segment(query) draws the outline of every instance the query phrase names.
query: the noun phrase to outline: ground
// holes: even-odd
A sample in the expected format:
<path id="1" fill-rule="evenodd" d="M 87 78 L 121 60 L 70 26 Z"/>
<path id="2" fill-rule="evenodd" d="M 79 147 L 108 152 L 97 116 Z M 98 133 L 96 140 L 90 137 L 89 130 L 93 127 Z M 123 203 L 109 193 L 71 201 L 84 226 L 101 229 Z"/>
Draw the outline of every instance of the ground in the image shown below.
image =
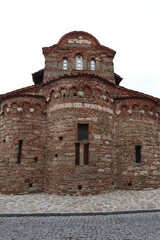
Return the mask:
<path id="1" fill-rule="evenodd" d="M 65 240 L 77 240 L 81 239 L 90 240 L 142 240 L 160 240 L 160 212 L 151 212 L 149 213 L 140 213 L 108 215 L 84 216 L 54 216 L 40 217 L 36 216 L 22 217 L 0 217 L 0 240 Z"/>

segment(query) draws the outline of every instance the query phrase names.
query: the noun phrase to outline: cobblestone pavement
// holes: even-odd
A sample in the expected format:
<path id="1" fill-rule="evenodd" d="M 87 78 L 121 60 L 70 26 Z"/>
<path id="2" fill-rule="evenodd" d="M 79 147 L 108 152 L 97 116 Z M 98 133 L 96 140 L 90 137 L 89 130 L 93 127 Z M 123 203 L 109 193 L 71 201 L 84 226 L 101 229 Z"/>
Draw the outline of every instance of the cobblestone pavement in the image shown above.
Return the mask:
<path id="1" fill-rule="evenodd" d="M 109 212 L 118 211 L 139 210 L 156 209 L 160 209 L 160 189 L 153 190 L 149 189 L 144 191 L 128 191 L 124 190 L 124 191 L 119 190 L 110 192 L 103 194 L 91 196 L 58 196 L 53 194 L 51 195 L 42 193 L 38 194 L 14 195 L 4 195 L 0 194 L 0 214 L 13 213 L 65 213 L 70 212 L 68 213 L 98 212 Z"/>
<path id="2" fill-rule="evenodd" d="M 160 212 L 148 213 L 124 214 L 109 215 L 83 216 L 66 216 L 34 217 L 0 217 L 0 240 L 56 240 L 76 240 L 80 239 L 91 240 L 145 240 L 160 240 Z"/>

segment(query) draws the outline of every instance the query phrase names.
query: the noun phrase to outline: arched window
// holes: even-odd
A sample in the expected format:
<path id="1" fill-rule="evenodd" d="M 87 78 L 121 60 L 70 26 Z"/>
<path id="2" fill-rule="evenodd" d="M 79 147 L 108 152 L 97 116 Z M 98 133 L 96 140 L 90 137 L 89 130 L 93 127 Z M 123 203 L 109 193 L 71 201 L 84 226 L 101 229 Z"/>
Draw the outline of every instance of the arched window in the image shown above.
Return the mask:
<path id="1" fill-rule="evenodd" d="M 76 70 L 82 70 L 83 68 L 83 57 L 81 55 L 77 55 L 76 58 Z"/>
<path id="2" fill-rule="evenodd" d="M 68 66 L 68 59 L 67 58 L 63 58 L 63 70 L 67 70 Z"/>
<path id="3" fill-rule="evenodd" d="M 93 59 L 91 59 L 91 64 L 90 62 L 91 66 L 91 70 L 95 70 L 95 60 Z"/>

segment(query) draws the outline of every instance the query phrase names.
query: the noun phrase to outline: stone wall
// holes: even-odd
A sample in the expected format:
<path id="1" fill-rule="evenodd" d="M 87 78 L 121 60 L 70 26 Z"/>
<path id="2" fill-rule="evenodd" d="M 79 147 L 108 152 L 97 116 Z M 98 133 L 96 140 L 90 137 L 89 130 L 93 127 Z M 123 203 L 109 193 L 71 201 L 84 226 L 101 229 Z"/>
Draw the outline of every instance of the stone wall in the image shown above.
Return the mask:
<path id="1" fill-rule="evenodd" d="M 107 90 L 108 86 L 94 80 L 81 78 L 82 79 L 73 79 L 65 80 L 65 85 L 60 81 L 52 85 L 50 100 L 48 104 L 47 121 L 46 156 L 46 164 L 45 188 L 49 192 L 55 192 L 59 194 L 94 194 L 102 192 L 108 189 L 112 189 L 116 185 L 114 175 L 116 170 L 115 151 L 115 142 L 112 104 Z M 89 126 L 89 164 L 87 165 L 81 164 L 77 166 L 75 164 L 75 144 L 77 141 L 77 127 L 78 123 L 87 123 Z M 95 89 L 98 83 L 99 89 Z M 84 86 L 86 82 L 88 86 Z"/>
<path id="2" fill-rule="evenodd" d="M 153 97 L 118 86 L 122 78 L 114 73 L 113 60 L 115 51 L 100 44 L 97 39 L 90 34 L 83 32 L 72 32 L 63 36 L 58 43 L 48 48 L 43 48 L 45 60 L 45 68 L 32 75 L 37 76 L 36 85 L 11 92 L 0 96 L 0 193 L 17 193 L 45 191 L 60 194 L 96 194 L 113 189 L 141 189 L 151 187 L 160 188 L 160 101 Z M 78 140 L 78 124 L 85 124 L 89 128 L 88 139 L 84 141 Z M 75 62 L 77 55 L 81 55 L 83 59 L 83 70 L 76 70 Z M 141 163 L 136 163 L 136 145 L 141 151 Z M 67 70 L 63 70 L 63 58 L 67 58 L 68 64 Z M 91 59 L 95 59 L 95 70 L 91 70 Z"/>
<path id="3" fill-rule="evenodd" d="M 83 70 L 80 72 L 90 73 L 90 74 L 94 73 L 96 75 L 106 78 L 109 82 L 115 83 L 114 73 L 113 60 L 115 53 L 114 51 L 108 48 L 101 45 L 92 35 L 81 32 L 76 32 L 68 35 L 61 41 L 59 43 L 48 48 L 43 49 L 44 58 L 45 56 L 44 82 L 47 82 L 51 80 L 60 76 L 64 76 L 66 74 L 70 75 L 71 74 L 77 74 L 76 67 L 76 55 L 80 54 L 83 58 Z M 67 70 L 63 70 L 63 59 L 66 58 L 68 62 L 68 66 Z M 91 70 L 91 59 L 95 59 L 95 71 Z"/>
<path id="4" fill-rule="evenodd" d="M 115 118 L 115 127 L 117 143 L 117 187 L 121 189 L 139 189 L 153 187 L 158 187 L 160 184 L 160 165 L 158 139 L 158 128 L 159 130 L 158 121 L 157 107 L 153 102 L 142 100 L 129 99 L 131 100 L 120 101 L 116 103 Z M 136 153 L 135 146 L 137 145 L 141 146 L 141 163 L 136 163 Z"/>
<path id="5" fill-rule="evenodd" d="M 1 151 L 0 160 L 0 192 L 5 193 L 18 193 L 34 191 L 43 191 L 44 160 L 45 144 L 45 115 L 43 111 L 45 111 L 45 102 L 42 98 L 26 97 L 22 97 L 12 98 L 3 102 L 1 109 L 0 122 L 0 153 Z M 20 162 L 18 164 L 19 140 L 23 140 L 22 146 L 22 150 Z"/>

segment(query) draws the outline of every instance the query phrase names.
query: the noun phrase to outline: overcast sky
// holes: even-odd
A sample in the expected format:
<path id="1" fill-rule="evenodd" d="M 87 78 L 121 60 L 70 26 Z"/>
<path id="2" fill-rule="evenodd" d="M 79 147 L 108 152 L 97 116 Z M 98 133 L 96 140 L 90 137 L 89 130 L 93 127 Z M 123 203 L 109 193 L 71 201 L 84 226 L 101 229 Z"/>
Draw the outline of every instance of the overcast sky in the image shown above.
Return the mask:
<path id="1" fill-rule="evenodd" d="M 47 47 L 57 43 L 62 36 L 68 32 L 77 30 L 86 31 L 90 33 L 98 39 L 101 44 L 113 49 L 117 52 L 114 61 L 114 67 L 116 73 L 123 77 L 122 86 L 149 94 L 160 98 L 160 4 L 160 0 L 81 0 L 79 1 L 73 0 L 1 0 L 0 2 L 0 77 L 0 94 L 4 93 L 33 84 L 32 81 L 31 73 L 35 72 L 44 67 L 44 58 L 42 52 L 42 47 Z"/>

